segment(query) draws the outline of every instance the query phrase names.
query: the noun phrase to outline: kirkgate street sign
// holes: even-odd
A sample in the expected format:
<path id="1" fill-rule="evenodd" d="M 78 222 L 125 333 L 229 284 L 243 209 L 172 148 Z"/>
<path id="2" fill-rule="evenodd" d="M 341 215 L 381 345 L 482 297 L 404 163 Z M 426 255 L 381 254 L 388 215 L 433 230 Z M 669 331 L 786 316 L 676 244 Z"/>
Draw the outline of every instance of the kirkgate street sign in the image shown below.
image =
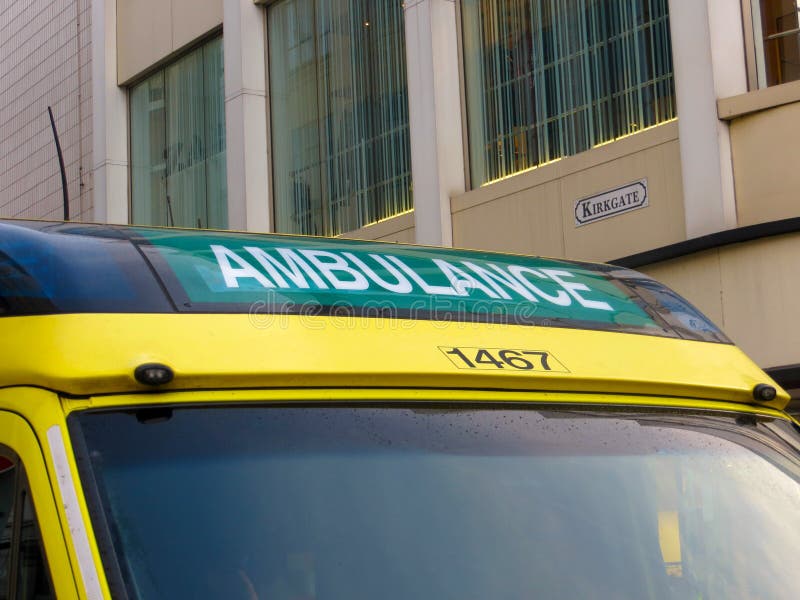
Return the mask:
<path id="1" fill-rule="evenodd" d="M 576 227 L 586 225 L 604 219 L 614 217 L 627 212 L 648 206 L 647 179 L 640 180 L 606 192 L 575 201 L 574 214 Z"/>

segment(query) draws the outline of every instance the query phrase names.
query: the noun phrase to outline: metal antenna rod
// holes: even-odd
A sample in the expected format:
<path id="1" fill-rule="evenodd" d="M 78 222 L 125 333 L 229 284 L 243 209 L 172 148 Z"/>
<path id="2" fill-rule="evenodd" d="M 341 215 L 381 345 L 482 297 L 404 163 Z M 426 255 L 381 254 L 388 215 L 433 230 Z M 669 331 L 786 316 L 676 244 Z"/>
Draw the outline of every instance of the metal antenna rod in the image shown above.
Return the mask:
<path id="1" fill-rule="evenodd" d="M 168 210 L 168 225 L 174 227 L 175 225 L 173 213 L 172 208 L 171 200 L 169 195 L 167 195 L 166 198 L 166 202 Z"/>
<path id="2" fill-rule="evenodd" d="M 66 174 L 63 156 L 61 147 L 51 107 L 47 106 L 56 147 L 59 162 L 62 185 L 63 199 L 64 220 L 69 222 L 69 200 Z"/>

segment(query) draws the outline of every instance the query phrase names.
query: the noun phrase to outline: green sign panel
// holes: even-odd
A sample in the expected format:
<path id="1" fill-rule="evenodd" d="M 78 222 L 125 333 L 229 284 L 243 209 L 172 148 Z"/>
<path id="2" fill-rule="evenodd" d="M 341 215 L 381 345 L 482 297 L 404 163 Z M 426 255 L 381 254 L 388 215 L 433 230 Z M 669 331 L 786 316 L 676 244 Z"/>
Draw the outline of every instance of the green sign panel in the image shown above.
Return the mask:
<path id="1" fill-rule="evenodd" d="M 146 241 L 140 245 L 161 277 L 179 309 L 213 311 L 311 312 L 463 320 L 478 320 L 529 323 L 576 321 L 608 327 L 661 329 L 643 309 L 626 287 L 602 271 L 559 261 L 518 256 L 329 239 L 164 230 L 137 228 L 136 232 Z"/>

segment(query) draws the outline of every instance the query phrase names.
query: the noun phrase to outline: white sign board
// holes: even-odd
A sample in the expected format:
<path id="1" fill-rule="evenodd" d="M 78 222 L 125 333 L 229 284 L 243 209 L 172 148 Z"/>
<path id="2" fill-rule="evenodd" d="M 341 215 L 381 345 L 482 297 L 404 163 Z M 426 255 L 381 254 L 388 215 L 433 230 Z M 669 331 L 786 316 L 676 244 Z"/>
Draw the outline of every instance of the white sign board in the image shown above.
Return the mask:
<path id="1" fill-rule="evenodd" d="M 576 201 L 574 206 L 575 226 L 578 227 L 648 206 L 647 179 L 640 180 L 612 190 Z"/>

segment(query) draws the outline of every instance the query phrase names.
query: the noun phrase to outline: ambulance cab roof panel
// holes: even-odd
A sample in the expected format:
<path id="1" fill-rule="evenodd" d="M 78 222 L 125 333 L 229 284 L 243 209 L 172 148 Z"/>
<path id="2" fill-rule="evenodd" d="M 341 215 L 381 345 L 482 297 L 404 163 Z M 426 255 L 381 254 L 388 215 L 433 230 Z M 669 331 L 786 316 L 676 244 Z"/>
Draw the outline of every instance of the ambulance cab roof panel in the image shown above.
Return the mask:
<path id="1" fill-rule="evenodd" d="M 157 228 L 0 220 L 0 316 L 72 313 L 238 313 L 336 315 L 451 321 L 471 321 L 591 329 L 729 343 L 726 337 L 698 311 L 672 291 L 640 273 L 612 266 L 494 253 L 325 238 Z"/>
<path id="2" fill-rule="evenodd" d="M 139 313 L 168 312 L 174 310 L 146 262 L 124 233 L 108 227 L 32 222 L 0 221 L 0 316 L 41 314 L 110 312 L 114 313 L 135 312 Z"/>

